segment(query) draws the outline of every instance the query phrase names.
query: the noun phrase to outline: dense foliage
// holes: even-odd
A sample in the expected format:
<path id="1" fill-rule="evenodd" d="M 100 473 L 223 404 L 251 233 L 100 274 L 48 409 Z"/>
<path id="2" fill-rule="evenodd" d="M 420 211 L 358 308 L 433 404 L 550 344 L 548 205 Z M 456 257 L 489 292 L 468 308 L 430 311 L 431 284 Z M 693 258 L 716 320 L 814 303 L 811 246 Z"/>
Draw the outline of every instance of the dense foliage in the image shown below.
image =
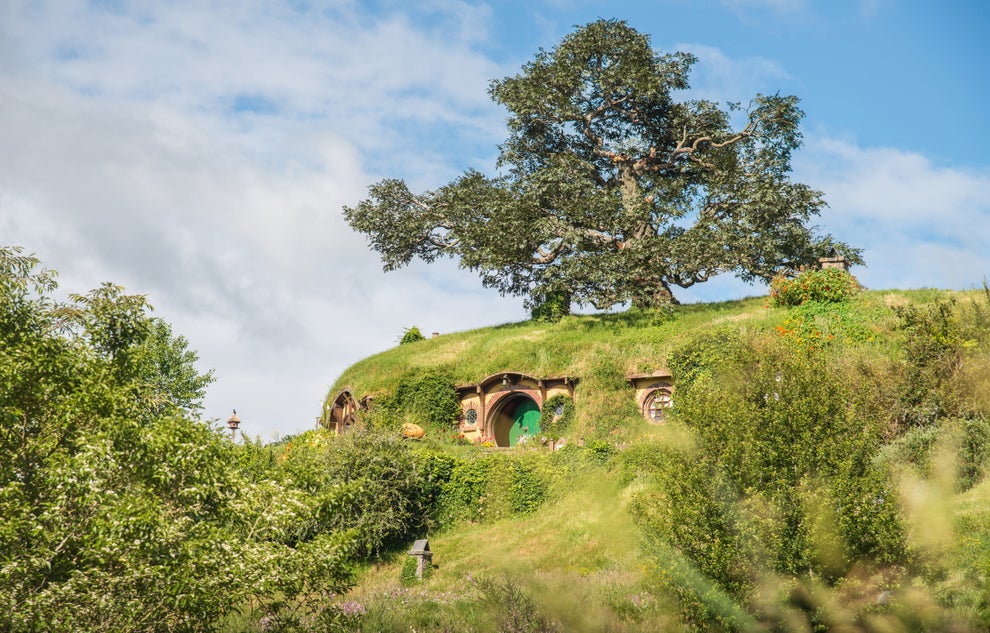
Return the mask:
<path id="1" fill-rule="evenodd" d="M 421 332 L 417 326 L 412 326 L 404 331 L 402 336 L 399 341 L 400 344 L 407 344 L 425 340 L 425 336 Z"/>
<path id="2" fill-rule="evenodd" d="M 383 430 L 397 430 L 403 422 L 411 422 L 429 430 L 438 435 L 448 435 L 453 431 L 455 422 L 461 413 L 460 403 L 450 372 L 441 367 L 421 371 L 405 373 L 400 379 L 394 392 L 383 394 L 376 399 L 369 419 L 373 427 Z"/>
<path id="3" fill-rule="evenodd" d="M 677 383 L 676 420 L 665 428 L 660 438 L 625 451 L 622 461 L 636 479 L 648 478 L 650 485 L 636 496 L 630 508 L 651 541 L 659 565 L 666 569 L 658 585 L 678 596 L 686 623 L 702 628 L 749 629 L 778 618 L 826 629 L 833 620 L 858 626 L 872 617 L 885 626 L 899 626 L 919 616 L 908 612 L 941 593 L 944 607 L 979 599 L 977 585 L 946 581 L 948 550 L 962 551 L 945 516 L 936 517 L 911 505 L 918 496 L 947 494 L 944 488 L 929 493 L 925 478 L 943 477 L 948 490 L 965 490 L 983 478 L 990 449 L 983 379 L 971 374 L 985 368 L 989 295 L 986 303 L 972 299 L 962 310 L 941 298 L 924 307 L 902 306 L 892 333 L 902 332 L 903 361 L 879 364 L 848 357 L 856 338 L 842 337 L 842 323 L 833 324 L 835 336 L 800 343 L 786 328 L 775 341 L 726 329 L 701 333 L 673 351 L 670 361 Z M 832 586 L 840 594 L 848 587 L 876 595 L 898 596 L 897 609 L 841 608 L 822 600 Z M 974 623 L 964 611 L 938 611 L 932 602 L 931 630 Z M 772 581 L 782 591 L 802 592 L 804 604 L 774 602 L 765 592 Z M 786 320 L 815 317 L 800 304 Z"/>
<path id="4" fill-rule="evenodd" d="M 557 322 L 565 316 L 570 313 L 571 293 L 560 291 L 539 298 L 532 302 L 531 313 L 531 318 L 535 321 L 546 322 L 550 323 Z"/>
<path id="5" fill-rule="evenodd" d="M 518 75 L 491 82 L 492 100 L 508 109 L 508 138 L 500 147 L 500 175 L 490 177 L 473 170 L 439 189 L 414 195 L 402 180 L 387 179 L 369 187 L 369 198 L 343 210 L 348 223 L 367 236 L 389 271 L 418 258 L 430 262 L 444 256 L 456 258 L 463 267 L 478 271 L 484 284 L 505 293 L 527 296 L 538 318 L 554 317 L 561 299 L 567 308 L 572 300 L 605 308 L 628 300 L 641 307 L 671 303 L 673 285 L 685 288 L 731 271 L 744 280 L 768 280 L 785 268 L 794 270 L 835 249 L 861 264 L 858 250 L 816 234 L 808 222 L 825 206 L 820 192 L 790 180 L 790 155 L 801 144 L 800 121 L 803 116 L 795 97 L 757 95 L 743 113 L 737 103 L 725 109 L 708 100 L 677 100 L 676 93 L 687 89 L 694 56 L 683 53 L 661 53 L 652 49 L 649 37 L 616 20 L 600 20 L 578 28 L 553 49 L 539 52 Z M 745 122 L 734 128 L 734 116 Z"/>
<path id="6" fill-rule="evenodd" d="M 846 271 L 836 268 L 810 269 L 792 278 L 781 275 L 775 276 L 770 282 L 770 295 L 773 305 L 780 307 L 795 306 L 810 302 L 835 303 L 845 301 L 854 295 L 861 289 L 857 279 Z"/>
<path id="7" fill-rule="evenodd" d="M 211 376 L 195 370 L 196 356 L 165 322 L 150 317 L 146 299 L 109 284 L 64 303 L 52 299 L 56 278 L 18 248 L 0 248 L 0 629 L 7 631 L 210 631 L 231 628 L 346 630 L 350 618 L 333 600 L 352 584 L 354 564 L 395 546 L 424 525 L 434 497 L 424 482 L 428 473 L 397 439 L 360 435 L 339 438 L 313 432 L 281 446 L 234 445 L 218 430 L 194 417 Z"/>
<path id="8" fill-rule="evenodd" d="M 550 398 L 545 402 L 542 408 L 541 433 L 554 441 L 559 440 L 569 431 L 574 418 L 575 408 L 572 398 L 561 394 Z"/>

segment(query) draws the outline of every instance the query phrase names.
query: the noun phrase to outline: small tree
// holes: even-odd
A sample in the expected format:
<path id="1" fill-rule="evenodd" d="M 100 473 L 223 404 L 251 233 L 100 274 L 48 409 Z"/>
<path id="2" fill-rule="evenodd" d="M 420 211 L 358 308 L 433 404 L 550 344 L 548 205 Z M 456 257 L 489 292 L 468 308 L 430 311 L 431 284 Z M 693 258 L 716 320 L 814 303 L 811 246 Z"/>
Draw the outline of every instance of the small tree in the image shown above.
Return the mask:
<path id="1" fill-rule="evenodd" d="M 790 155 L 802 142 L 798 126 L 803 115 L 794 96 L 756 95 L 745 112 L 745 123 L 738 129 L 731 125 L 731 112 L 742 109 L 735 103 L 724 109 L 707 100 L 676 101 L 675 92 L 686 89 L 694 57 L 684 53 L 658 53 L 651 48 L 649 37 L 616 20 L 600 20 L 577 29 L 551 51 L 541 51 L 515 76 L 491 82 L 490 97 L 508 110 L 508 137 L 500 149 L 500 173 L 492 178 L 473 170 L 439 189 L 414 195 L 402 180 L 388 178 L 370 187 L 369 198 L 343 210 L 347 220 L 381 254 L 385 270 L 397 269 L 418 257 L 429 263 L 447 255 L 480 274 L 484 285 L 508 294 L 527 296 L 530 304 L 541 305 L 547 297 L 563 296 L 602 308 L 629 300 L 643 308 L 673 302 L 672 286 L 686 288 L 723 273 L 734 273 L 745 281 L 768 280 L 781 271 L 815 263 L 818 256 L 835 250 L 854 263 L 861 263 L 860 250 L 815 234 L 808 221 L 825 206 L 821 193 L 790 179 Z"/>

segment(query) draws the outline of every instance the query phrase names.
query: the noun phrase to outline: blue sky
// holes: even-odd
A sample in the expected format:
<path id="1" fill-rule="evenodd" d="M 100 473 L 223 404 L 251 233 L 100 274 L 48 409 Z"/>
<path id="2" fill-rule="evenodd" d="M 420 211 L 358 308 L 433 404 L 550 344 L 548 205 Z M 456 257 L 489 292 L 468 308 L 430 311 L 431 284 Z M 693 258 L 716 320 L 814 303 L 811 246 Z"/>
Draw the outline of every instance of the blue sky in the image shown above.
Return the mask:
<path id="1" fill-rule="evenodd" d="M 0 242 L 23 245 L 60 273 L 64 290 L 79 293 L 110 279 L 142 294 L 199 350 L 203 368 L 214 367 L 219 378 L 207 396 L 207 416 L 224 420 L 235 406 L 248 432 L 266 437 L 309 429 L 329 386 L 350 363 L 395 344 L 405 327 L 447 332 L 526 318 L 520 298 L 501 298 L 451 262 L 382 273 L 378 259 L 341 219 L 340 208 L 361 199 L 368 185 L 383 177 L 403 177 L 415 188 L 437 188 L 469 167 L 492 170 L 506 115 L 487 98 L 488 81 L 514 73 L 541 47 L 551 48 L 574 27 L 601 17 L 625 19 L 663 50 L 686 50 L 698 56 L 689 96 L 746 102 L 758 92 L 798 95 L 806 112 L 805 146 L 795 157 L 795 178 L 824 191 L 830 205 L 818 221 L 823 229 L 864 248 L 868 266 L 854 271 L 869 287 L 974 287 L 990 272 L 990 126 L 985 115 L 990 98 L 990 4 L 974 1 L 660 0 L 622 3 L 580 0 L 375 2 L 149 1 L 0 1 L 0 208 Z M 684 301 L 716 300 L 766 292 L 725 278 L 677 294 Z"/>

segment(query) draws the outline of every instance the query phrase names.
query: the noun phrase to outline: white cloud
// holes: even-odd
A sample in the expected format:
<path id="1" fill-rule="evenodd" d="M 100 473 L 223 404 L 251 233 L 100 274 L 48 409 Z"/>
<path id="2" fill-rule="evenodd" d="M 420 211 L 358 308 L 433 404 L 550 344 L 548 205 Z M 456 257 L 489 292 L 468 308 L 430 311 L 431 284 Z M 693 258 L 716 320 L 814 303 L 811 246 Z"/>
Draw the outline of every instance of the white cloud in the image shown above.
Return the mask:
<path id="1" fill-rule="evenodd" d="M 831 233 L 838 239 L 864 249 L 865 268 L 854 268 L 852 272 L 868 287 L 878 289 L 931 287 L 961 289 L 978 287 L 990 273 L 990 169 L 966 169 L 936 165 L 929 159 L 915 152 L 889 148 L 864 148 L 851 141 L 816 135 L 796 156 L 794 179 L 823 191 L 829 204 L 817 221 L 823 232 Z M 710 282 L 675 292 L 683 302 L 720 300 L 763 294 L 765 287 L 748 285 L 730 276 L 722 276 Z"/>
<path id="2" fill-rule="evenodd" d="M 990 251 L 986 246 L 990 241 L 990 169 L 975 170 L 935 165 L 919 153 L 889 148 L 861 148 L 853 142 L 817 137 L 799 155 L 798 178 L 825 192 L 830 208 L 823 213 L 823 224 L 840 239 L 864 247 L 868 268 L 859 274 L 868 286 L 880 288 L 946 287 L 964 288 L 979 284 L 984 275 L 990 274 Z"/>
<path id="3" fill-rule="evenodd" d="M 695 43 L 682 43 L 674 46 L 674 50 L 691 53 L 699 59 L 692 71 L 690 97 L 707 99 L 718 102 L 734 101 L 739 102 L 744 106 L 758 93 L 770 93 L 777 92 L 781 82 L 790 78 L 785 68 L 777 62 L 763 57 L 756 56 L 740 58 L 732 58 L 716 47 Z"/>
<path id="4" fill-rule="evenodd" d="M 424 27 L 402 13 L 378 18 L 363 14 L 353 2 L 299 15 L 279 3 L 134 3 L 123 12 L 83 2 L 8 4 L 0 30 L 0 143 L 10 150 L 0 154 L 0 233 L 3 243 L 21 244 L 60 271 L 63 289 L 80 293 L 108 279 L 148 296 L 158 312 L 200 352 L 203 368 L 215 367 L 218 379 L 207 397 L 207 415 L 225 419 L 236 405 L 247 433 L 295 432 L 309 427 L 332 380 L 352 362 L 394 344 L 403 328 L 416 324 L 428 331 L 446 331 L 523 317 L 520 304 L 481 290 L 475 277 L 447 264 L 383 275 L 376 257 L 342 220 L 340 207 L 358 201 L 376 171 L 392 170 L 423 180 L 447 177 L 463 168 L 428 138 L 408 139 L 410 120 L 422 136 L 441 131 L 466 147 L 487 146 L 492 153 L 503 118 L 487 99 L 485 81 L 501 72 L 472 46 L 485 38 L 484 11 L 458 2 L 436 2 L 428 11 L 446 24 L 442 29 Z"/>

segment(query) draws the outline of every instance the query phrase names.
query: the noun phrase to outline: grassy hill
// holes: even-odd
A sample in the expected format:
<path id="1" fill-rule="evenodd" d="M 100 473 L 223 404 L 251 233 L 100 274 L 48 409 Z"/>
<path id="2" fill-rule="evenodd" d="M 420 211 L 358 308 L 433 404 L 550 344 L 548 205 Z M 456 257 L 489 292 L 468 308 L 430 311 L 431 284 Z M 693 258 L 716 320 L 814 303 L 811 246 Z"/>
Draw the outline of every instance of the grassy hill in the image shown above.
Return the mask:
<path id="1" fill-rule="evenodd" d="M 365 395 L 379 396 L 393 392 L 403 377 L 426 370 L 445 369 L 455 384 L 469 384 L 500 371 L 514 371 L 537 376 L 569 375 L 581 379 L 575 395 L 577 424 L 574 432 L 590 438 L 617 434 L 628 439 L 648 431 L 632 400 L 625 376 L 669 367 L 671 353 L 697 337 L 720 331 L 754 339 L 776 339 L 800 318 L 805 326 L 816 325 L 824 337 L 833 336 L 829 345 L 846 353 L 900 360 L 903 335 L 898 329 L 897 309 L 927 305 L 937 298 L 965 302 L 978 298 L 982 293 L 924 290 L 862 292 L 850 303 L 816 311 L 771 307 L 768 297 L 757 297 L 736 301 L 675 306 L 669 311 L 645 312 L 633 310 L 616 314 L 570 315 L 555 323 L 528 321 L 453 333 L 396 347 L 369 357 L 348 368 L 328 391 L 328 400 L 347 387 L 358 399 Z"/>
<path id="2" fill-rule="evenodd" d="M 444 456 L 453 465 L 444 484 L 446 509 L 428 531 L 435 558 L 431 577 L 411 582 L 403 550 L 364 569 L 348 599 L 363 612 L 361 630 L 626 631 L 737 629 L 742 630 L 979 630 L 988 620 L 984 589 L 990 556 L 990 486 L 984 480 L 984 462 L 990 451 L 988 372 L 990 368 L 990 294 L 984 291 L 959 292 L 927 290 L 863 292 L 844 302 L 771 308 L 768 298 L 674 307 L 671 311 L 569 316 L 556 323 L 526 322 L 451 334 L 400 346 L 354 364 L 330 389 L 329 398 L 347 386 L 356 395 L 390 396 L 406 377 L 440 369 L 454 383 L 470 383 L 500 371 L 579 377 L 571 438 L 585 437 L 588 445 L 551 453 L 541 449 L 488 450 L 447 444 L 437 432 L 412 448 L 421 455 Z M 660 427 L 643 421 L 624 376 L 670 367 L 678 390 L 672 419 Z M 395 431 L 372 417 L 366 423 L 377 431 Z"/>

